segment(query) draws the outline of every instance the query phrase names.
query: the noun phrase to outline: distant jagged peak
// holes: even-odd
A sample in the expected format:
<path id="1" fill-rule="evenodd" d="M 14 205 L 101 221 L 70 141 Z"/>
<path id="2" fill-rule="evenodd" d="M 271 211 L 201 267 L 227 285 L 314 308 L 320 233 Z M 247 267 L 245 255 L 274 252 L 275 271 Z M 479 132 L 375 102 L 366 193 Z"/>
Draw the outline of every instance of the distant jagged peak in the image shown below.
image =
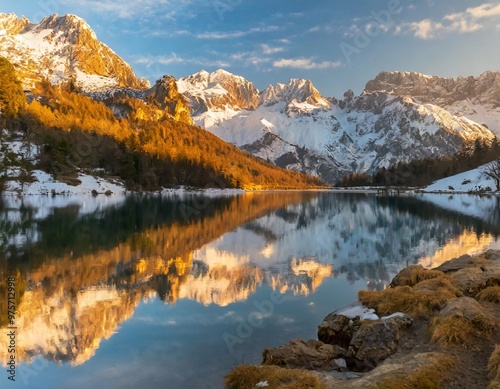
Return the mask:
<path id="1" fill-rule="evenodd" d="M 383 92 L 399 94 L 398 88 L 403 86 L 407 89 L 413 86 L 425 86 L 430 84 L 434 84 L 440 80 L 443 80 L 448 83 L 452 83 L 455 81 L 451 78 L 443 78 L 412 71 L 382 71 L 372 80 L 368 81 L 365 88 L 365 92 Z"/>
<path id="2" fill-rule="evenodd" d="M 377 76 L 377 77 L 386 78 L 399 77 L 403 78 L 422 79 L 428 79 L 426 80 L 437 78 L 441 78 L 439 77 L 434 75 L 430 75 L 419 72 L 411 71 L 381 71 Z"/>
<path id="3" fill-rule="evenodd" d="M 324 98 L 321 95 L 309 79 L 293 78 L 287 84 L 279 83 L 274 86 L 272 84 L 262 92 L 261 97 L 262 103 L 267 106 L 273 105 L 279 102 L 284 102 L 288 104 L 294 101 L 300 103 L 307 103 L 316 106 L 329 107 L 329 102 Z"/>
<path id="4" fill-rule="evenodd" d="M 58 15 L 60 14 L 53 14 L 43 18 L 41 22 L 37 26 L 38 28 L 45 29 L 61 29 L 78 28 L 91 29 L 85 20 L 76 15 L 72 14 Z"/>
<path id="5" fill-rule="evenodd" d="M 211 73 L 210 76 L 212 78 L 222 78 L 233 77 L 237 78 L 242 79 L 243 77 L 235 75 L 223 69 L 218 69 Z"/>
<path id="6" fill-rule="evenodd" d="M 469 100 L 487 107 L 492 108 L 500 106 L 500 72 L 496 71 L 485 71 L 479 77 L 469 76 L 463 76 L 456 78 L 448 78 L 436 76 L 431 76 L 416 72 L 381 72 L 372 80 L 367 83 L 365 88 L 365 92 L 383 92 L 402 96 L 407 95 L 413 96 L 424 102 L 432 103 L 442 107 L 446 107 L 458 102 Z"/>
<path id="7" fill-rule="evenodd" d="M 500 71 L 486 70 L 477 77 L 473 76 L 458 76 L 457 78 L 449 77 L 445 77 L 434 75 L 430 75 L 419 72 L 413 71 L 382 71 L 376 76 L 374 80 L 369 81 L 369 82 L 377 80 L 405 80 L 403 79 L 412 80 L 425 80 L 429 81 L 444 80 L 448 80 L 456 82 L 460 82 L 460 80 L 464 80 L 471 79 L 478 80 L 490 78 L 495 78 L 500 75 Z"/>
<path id="8" fill-rule="evenodd" d="M 240 75 L 235 74 L 228 71 L 224 69 L 218 69 L 211 73 L 210 74 L 210 80 L 213 81 L 219 81 L 230 80 L 236 82 L 238 82 L 244 84 L 251 84 L 253 85 L 251 81 Z"/>
<path id="9" fill-rule="evenodd" d="M 31 23 L 27 18 L 23 16 L 20 19 L 16 14 L 10 13 L 12 14 L 0 13 L 0 35 L 3 31 L 4 35 L 6 33 L 13 35 L 15 35 L 19 33 Z"/>
<path id="10" fill-rule="evenodd" d="M 229 72 L 223 69 L 218 69 L 211 73 L 203 69 L 198 72 L 186 77 L 181 78 L 179 81 L 179 88 L 182 92 L 189 91 L 191 85 L 203 88 L 208 88 L 219 84 L 224 87 L 224 86 L 232 84 L 239 84 L 250 85 L 254 88 L 252 83 L 243 77 Z"/>
<path id="11" fill-rule="evenodd" d="M 355 96 L 355 94 L 353 90 L 351 89 L 347 90 L 343 95 L 344 99 L 347 100 L 352 100 Z"/>
<path id="12" fill-rule="evenodd" d="M 233 110 L 240 110 L 244 109 L 255 110 L 260 104 L 259 92 L 251 82 L 241 76 L 233 74 L 223 69 L 218 69 L 211 73 L 205 70 L 201 70 L 195 74 L 182 78 L 177 81 L 178 89 L 180 93 L 184 94 L 188 101 L 194 116 L 210 110 L 215 111 L 219 111 L 229 108 Z"/>
<path id="13" fill-rule="evenodd" d="M 58 15 L 60 14 L 53 14 L 43 18 L 41 22 L 35 25 L 32 25 L 31 30 L 34 32 L 40 32 L 44 30 L 51 30 L 55 33 L 62 32 L 67 37 L 69 37 L 72 43 L 76 43 L 82 34 L 87 35 L 89 39 L 98 40 L 97 36 L 87 22 L 83 19 L 76 15 L 72 14 Z"/>

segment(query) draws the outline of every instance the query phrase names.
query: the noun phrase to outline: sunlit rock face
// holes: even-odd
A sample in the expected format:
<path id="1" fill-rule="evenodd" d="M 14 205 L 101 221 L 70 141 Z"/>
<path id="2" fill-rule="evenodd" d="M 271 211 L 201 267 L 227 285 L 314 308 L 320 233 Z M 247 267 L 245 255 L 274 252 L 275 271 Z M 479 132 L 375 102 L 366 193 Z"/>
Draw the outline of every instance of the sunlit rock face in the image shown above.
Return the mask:
<path id="1" fill-rule="evenodd" d="M 25 18 L 19 19 L 14 15 L 0 14 L 0 29 L 4 26 L 0 38 L 0 54 L 8 59 L 16 68 L 25 87 L 29 88 L 43 77 L 54 83 L 66 82 L 71 76 L 86 91 L 115 87 L 125 87 L 143 89 L 148 85 L 137 78 L 131 67 L 107 46 L 99 41 L 95 33 L 84 20 L 74 15 L 65 15 L 61 16 L 56 14 L 46 17 L 39 24 L 31 23 Z"/>
<path id="2" fill-rule="evenodd" d="M 474 100 L 488 107 L 500 107 L 500 72 L 496 71 L 488 71 L 483 73 L 478 77 L 458 77 L 457 79 L 434 76 L 430 76 L 415 72 L 382 72 L 374 79 L 368 82 L 365 89 L 368 92 L 386 92 L 402 96 L 412 96 L 424 102 L 428 102 L 441 106 L 449 106 L 456 102 L 462 101 L 467 99 Z"/>
<path id="3" fill-rule="evenodd" d="M 429 103 L 444 108 L 454 115 L 468 118 L 478 123 L 486 125 L 495 135 L 500 136 L 500 71 L 487 71 L 476 77 L 460 77 L 456 79 L 425 75 L 414 72 L 381 72 L 375 79 L 368 82 L 365 90 L 368 94 L 374 92 L 387 93 L 400 96 L 411 96 L 424 103 Z"/>
<path id="4" fill-rule="evenodd" d="M 178 88 L 180 93 L 184 94 L 189 103 L 193 116 L 202 114 L 209 111 L 216 111 L 223 112 L 227 110 L 238 111 L 247 109 L 252 110 L 256 109 L 260 103 L 259 91 L 254 87 L 252 83 L 240 76 L 234 75 L 224 70 L 220 69 L 212 73 L 209 73 L 203 70 L 188 77 L 181 78 L 177 82 Z"/>
<path id="5" fill-rule="evenodd" d="M 161 106 L 160 107 L 168 112 L 174 120 L 180 121 L 189 124 L 193 124 L 190 114 L 190 110 L 183 95 L 178 92 L 178 90 L 175 78 L 171 76 L 165 76 L 156 82 L 156 84 L 151 89 L 145 92 L 146 99 L 151 99 Z"/>

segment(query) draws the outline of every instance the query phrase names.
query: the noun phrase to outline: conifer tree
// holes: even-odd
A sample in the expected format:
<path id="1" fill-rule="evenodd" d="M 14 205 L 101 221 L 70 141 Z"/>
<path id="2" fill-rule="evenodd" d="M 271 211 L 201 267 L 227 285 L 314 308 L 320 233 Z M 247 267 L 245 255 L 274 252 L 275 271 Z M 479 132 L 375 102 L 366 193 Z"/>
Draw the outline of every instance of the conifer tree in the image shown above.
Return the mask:
<path id="1" fill-rule="evenodd" d="M 18 117 L 19 112 L 26 106 L 26 98 L 21 84 L 16 76 L 14 67 L 12 65 L 6 58 L 0 56 L 0 120 L 4 122 L 9 119 Z"/>

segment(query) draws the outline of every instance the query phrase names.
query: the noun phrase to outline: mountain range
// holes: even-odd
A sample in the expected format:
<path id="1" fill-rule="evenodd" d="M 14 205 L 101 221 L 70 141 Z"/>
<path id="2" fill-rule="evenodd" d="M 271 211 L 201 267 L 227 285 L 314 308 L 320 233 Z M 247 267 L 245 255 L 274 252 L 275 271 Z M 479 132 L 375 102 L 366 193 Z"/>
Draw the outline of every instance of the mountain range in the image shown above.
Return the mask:
<path id="1" fill-rule="evenodd" d="M 395 73 L 387 81 L 391 85 L 376 82 L 384 73 L 373 81 L 368 82 L 367 87 L 359 97 L 351 91 L 346 92 L 341 100 L 322 97 L 310 80 L 292 79 L 289 83 L 270 86 L 260 93 L 247 80 L 218 69 L 214 74 L 202 71 L 178 81 L 178 89 L 187 99 L 192 111 L 194 122 L 228 142 L 282 167 L 317 175 L 329 182 L 335 182 L 343 175 L 355 172 L 374 172 L 380 167 L 388 167 L 399 162 L 408 162 L 417 158 L 436 157 L 456 154 L 464 145 L 478 140 L 488 143 L 494 139 L 494 135 L 486 125 L 475 122 L 464 115 L 454 114 L 443 107 L 446 100 L 435 93 L 443 79 L 419 75 L 427 89 L 415 87 L 415 97 L 412 91 L 410 77 L 417 77 L 415 73 Z M 461 100 L 459 95 L 454 102 L 454 107 L 464 104 L 479 106 L 494 116 L 498 107 L 493 97 L 500 83 L 500 77 L 489 88 L 472 91 Z M 489 72 L 474 80 L 477 85 L 485 85 L 482 79 L 500 74 Z M 489 128 L 500 128 L 493 119 L 489 124 Z M 453 96 L 453 92 L 444 91 L 442 95 Z M 404 85 L 405 89 L 399 89 L 399 85 Z"/>
<path id="2" fill-rule="evenodd" d="M 375 172 L 378 168 L 422 158 L 454 155 L 464 147 L 477 141 L 490 144 L 500 133 L 500 72 L 488 71 L 477 77 L 444 78 L 411 72 L 383 72 L 368 82 L 362 94 L 358 96 L 348 90 L 341 99 L 323 97 L 310 80 L 292 79 L 286 84 L 275 84 L 260 92 L 250 81 L 221 69 L 211 73 L 203 70 L 178 80 L 166 75 L 151 88 L 144 79 L 139 80 L 130 66 L 108 47 L 102 43 L 84 20 L 74 15 L 52 15 L 35 24 L 14 15 L 2 14 L 0 18 L 0 56 L 4 56 L 15 66 L 26 89 L 44 77 L 56 84 L 74 80 L 82 92 L 109 105 L 117 117 L 123 116 L 118 100 L 124 96 L 134 96 L 167 110 L 173 118 L 188 124 L 193 122 L 231 144 L 277 166 L 318 176 L 327 182 L 334 183 L 344 175 L 356 172 Z"/>

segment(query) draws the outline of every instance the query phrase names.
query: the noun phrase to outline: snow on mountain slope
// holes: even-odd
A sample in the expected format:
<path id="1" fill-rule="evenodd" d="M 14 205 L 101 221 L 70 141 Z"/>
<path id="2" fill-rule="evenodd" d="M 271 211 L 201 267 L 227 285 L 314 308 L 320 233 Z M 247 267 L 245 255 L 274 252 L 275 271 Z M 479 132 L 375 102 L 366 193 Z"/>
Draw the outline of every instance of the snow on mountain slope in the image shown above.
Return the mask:
<path id="1" fill-rule="evenodd" d="M 179 92 L 183 94 L 187 99 L 192 111 L 193 116 L 201 116 L 198 120 L 198 122 L 216 123 L 218 120 L 230 117 L 240 110 L 245 109 L 251 110 L 257 108 L 260 103 L 260 99 L 258 91 L 253 84 L 242 77 L 234 75 L 224 70 L 220 69 L 210 74 L 203 70 L 191 76 L 179 79 L 177 82 Z M 203 113 L 210 113 L 210 114 L 203 118 Z"/>
<path id="2" fill-rule="evenodd" d="M 144 88 L 145 83 L 137 79 L 130 66 L 107 46 L 98 40 L 95 33 L 84 20 L 74 15 L 68 15 L 60 16 L 56 14 L 46 17 L 38 24 L 30 23 L 26 18 L 18 19 L 16 15 L 0 14 L 0 55 L 6 57 L 15 67 L 26 88 L 30 88 L 34 82 L 38 81 L 42 78 L 47 78 L 53 83 L 63 82 L 74 76 L 78 84 L 86 91 L 114 87 L 121 87 Z"/>
<path id="3" fill-rule="evenodd" d="M 450 112 L 457 116 L 462 116 L 488 127 L 497 137 L 500 137 L 500 106 L 496 107 L 488 107 L 483 105 L 478 102 L 474 102 L 468 99 L 463 101 L 456 102 L 451 105 L 444 107 Z"/>
<path id="4" fill-rule="evenodd" d="M 445 78 L 434 76 L 429 76 L 414 72 L 381 72 L 375 79 L 368 82 L 365 89 L 366 92 L 381 92 L 403 96 L 411 96 L 424 103 L 431 103 L 439 106 L 458 116 L 463 116 L 482 124 L 486 124 L 493 133 L 500 137 L 500 71 L 486 71 L 478 77 Z"/>
<path id="5" fill-rule="evenodd" d="M 442 179 L 437 181 L 423 189 L 425 192 L 476 192 L 485 190 L 490 192 L 495 190 L 495 183 L 493 179 L 489 178 L 483 173 L 487 165 Z"/>
<path id="6" fill-rule="evenodd" d="M 353 172 L 372 172 L 381 167 L 387 167 L 398 162 L 406 162 L 414 159 L 435 156 L 451 155 L 460 150 L 464 143 L 478 139 L 488 142 L 495 136 L 484 127 L 464 117 L 456 117 L 440 107 L 430 104 L 420 104 L 408 97 L 400 97 L 384 93 L 365 93 L 357 97 L 347 92 L 343 101 L 323 98 L 309 80 L 292 79 L 289 83 L 269 87 L 260 94 L 260 105 L 254 107 L 253 93 L 251 106 L 239 104 L 228 96 L 229 89 L 238 91 L 238 87 L 227 88 L 227 84 L 238 85 L 249 85 L 247 80 L 225 73 L 225 89 L 217 82 L 206 82 L 214 76 L 204 72 L 179 80 L 179 90 L 189 99 L 189 104 L 193 104 L 193 95 L 200 101 L 208 102 L 219 96 L 224 96 L 226 104 L 213 105 L 207 103 L 201 110 L 199 105 L 191 106 L 195 122 L 226 141 L 279 166 L 319 176 L 325 180 L 333 183 L 343 175 Z"/>
<path id="7" fill-rule="evenodd" d="M 321 96 L 310 80 L 300 79 L 291 79 L 288 84 L 279 83 L 275 86 L 270 86 L 262 92 L 261 99 L 263 104 L 269 106 L 283 101 L 290 105 L 295 99 L 296 105 L 303 103 L 312 106 L 328 108 L 330 105 L 328 101 Z"/>

